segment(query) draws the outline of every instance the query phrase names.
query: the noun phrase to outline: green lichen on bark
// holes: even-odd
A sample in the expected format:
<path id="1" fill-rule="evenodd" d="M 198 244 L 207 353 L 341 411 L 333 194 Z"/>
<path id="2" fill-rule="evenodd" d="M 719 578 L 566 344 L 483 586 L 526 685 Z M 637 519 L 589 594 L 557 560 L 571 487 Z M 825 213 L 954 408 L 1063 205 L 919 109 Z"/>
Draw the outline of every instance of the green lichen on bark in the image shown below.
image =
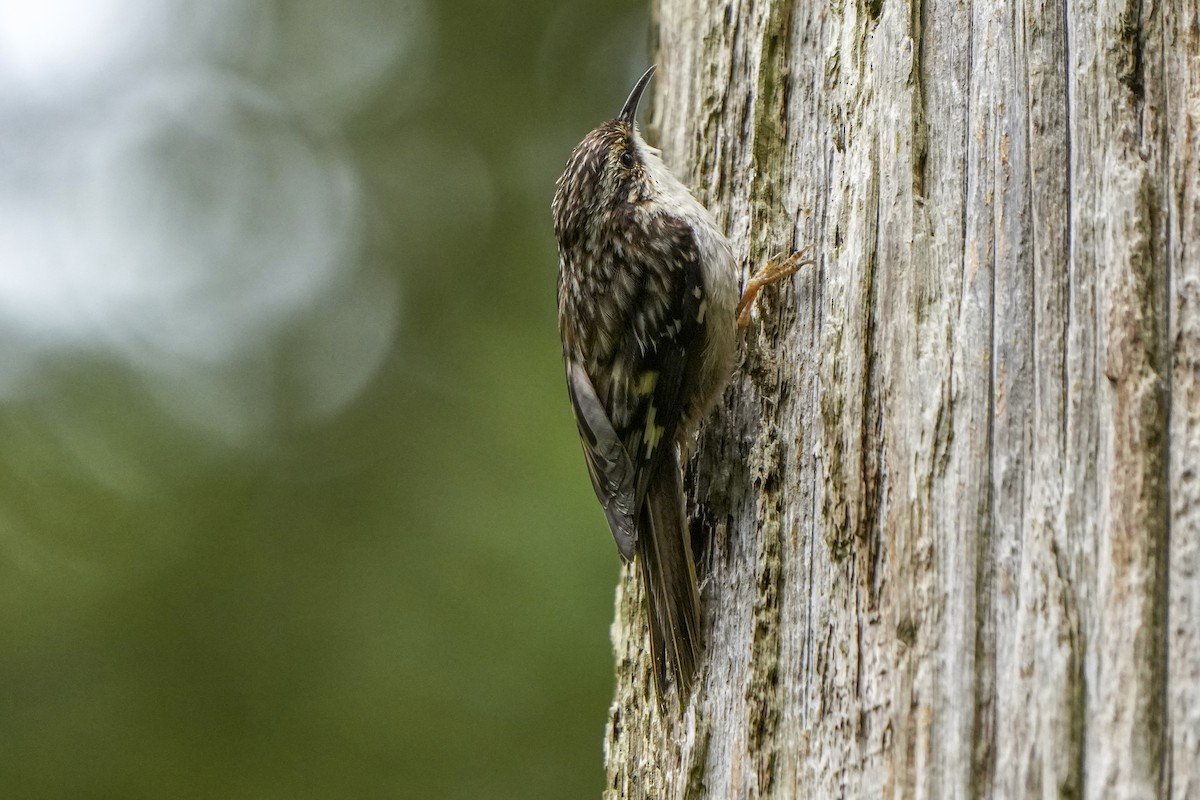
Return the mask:
<path id="1" fill-rule="evenodd" d="M 745 693 L 748 710 L 747 725 L 747 752 L 755 763 L 759 796 L 768 796 L 774 776 L 776 737 L 779 714 L 780 619 L 783 565 L 783 524 L 781 516 L 782 500 L 780 489 L 782 464 L 779 428 L 773 423 L 765 426 L 751 455 L 754 483 L 757 492 L 758 542 L 756 557 L 756 576 L 748 676 Z"/>
<path id="2" fill-rule="evenodd" d="M 795 226 L 782 207 L 782 188 L 789 182 L 786 144 L 788 132 L 787 108 L 789 71 L 786 57 L 789 43 L 792 6 L 791 2 L 773 2 L 770 7 L 768 21 L 761 44 L 762 56 L 755 86 L 752 134 L 751 232 L 752 254 L 762 261 L 790 248 Z"/>

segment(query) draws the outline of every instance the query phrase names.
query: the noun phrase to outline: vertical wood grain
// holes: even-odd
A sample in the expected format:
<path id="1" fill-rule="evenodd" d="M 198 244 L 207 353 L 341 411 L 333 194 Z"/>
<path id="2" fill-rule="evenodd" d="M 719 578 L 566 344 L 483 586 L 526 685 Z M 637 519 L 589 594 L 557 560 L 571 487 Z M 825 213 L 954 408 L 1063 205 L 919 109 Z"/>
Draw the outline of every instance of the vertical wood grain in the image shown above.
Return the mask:
<path id="1" fill-rule="evenodd" d="M 744 341 L 739 369 L 687 469 L 695 538 L 705 543 L 702 593 L 708 649 L 699 688 L 681 713 L 654 702 L 639 585 L 628 569 L 619 588 L 613 632 L 618 683 L 605 741 L 610 798 L 856 798 L 1193 797 L 1200 793 L 1200 12 L 1195 0 L 1163 4 L 1133 0 L 844 2 L 817 3 L 657 0 L 655 7 L 656 100 L 647 134 L 722 222 L 748 272 L 778 253 L 813 243 L 819 263 L 763 297 Z"/>

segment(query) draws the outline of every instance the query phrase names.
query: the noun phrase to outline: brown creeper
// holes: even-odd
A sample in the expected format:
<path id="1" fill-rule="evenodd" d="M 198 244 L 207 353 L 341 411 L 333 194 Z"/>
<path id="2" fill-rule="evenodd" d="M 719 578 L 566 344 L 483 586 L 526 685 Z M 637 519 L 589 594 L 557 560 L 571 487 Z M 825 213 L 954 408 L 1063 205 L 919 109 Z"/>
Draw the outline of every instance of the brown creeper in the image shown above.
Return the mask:
<path id="1" fill-rule="evenodd" d="M 591 480 L 623 559 L 638 561 L 648 603 L 651 653 L 660 698 L 669 672 L 683 697 L 694 676 L 701 648 L 699 592 L 684 509 L 681 462 L 697 426 L 720 395 L 731 371 L 738 326 L 759 288 L 796 271 L 798 255 L 750 281 L 742 305 L 738 303 L 737 268 L 732 249 L 712 216 L 664 166 L 659 151 L 645 144 L 634 123 L 638 103 L 652 75 L 653 66 L 637 82 L 618 117 L 597 127 L 575 148 L 557 185 L 552 207 L 560 260 L 558 287 L 559 321 L 568 388 Z"/>
<path id="2" fill-rule="evenodd" d="M 552 207 L 560 258 L 558 291 L 559 317 L 568 387 L 590 475 L 621 555 L 627 560 L 637 556 L 648 602 L 653 665 L 661 697 L 668 668 L 682 694 L 692 683 L 701 646 L 699 593 L 684 508 L 679 451 L 720 393 L 731 370 L 736 334 L 737 270 L 732 250 L 712 216 L 664 166 L 657 151 L 643 142 L 634 121 L 638 103 L 654 71 L 652 66 L 636 84 L 619 116 L 594 130 L 575 148 L 557 185 Z"/>

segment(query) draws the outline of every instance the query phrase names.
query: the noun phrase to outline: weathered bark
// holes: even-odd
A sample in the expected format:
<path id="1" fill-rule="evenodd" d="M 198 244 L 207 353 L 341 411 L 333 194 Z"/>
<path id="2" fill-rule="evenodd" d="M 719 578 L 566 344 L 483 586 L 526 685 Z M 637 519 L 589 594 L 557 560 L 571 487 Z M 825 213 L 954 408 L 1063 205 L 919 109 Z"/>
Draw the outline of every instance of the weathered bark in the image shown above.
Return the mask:
<path id="1" fill-rule="evenodd" d="M 606 744 L 611 797 L 983 797 L 1200 798 L 1200 3 L 1066 2 L 796 3 L 657 0 L 657 100 L 650 132 L 671 164 L 724 223 L 748 270 L 778 252 L 814 242 L 820 263 L 762 299 L 731 389 L 703 432 L 688 475 L 697 535 L 707 541 L 703 601 L 708 649 L 698 688 L 682 715 L 653 702 L 639 587 L 631 570 L 621 583 L 614 627 L 618 683 Z"/>

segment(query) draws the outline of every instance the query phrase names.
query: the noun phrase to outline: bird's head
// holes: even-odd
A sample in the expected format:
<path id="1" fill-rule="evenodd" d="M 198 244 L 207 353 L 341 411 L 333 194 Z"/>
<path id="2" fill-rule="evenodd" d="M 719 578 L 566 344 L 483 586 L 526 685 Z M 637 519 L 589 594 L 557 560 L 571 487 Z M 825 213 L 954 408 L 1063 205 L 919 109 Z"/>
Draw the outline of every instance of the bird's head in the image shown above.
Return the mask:
<path id="1" fill-rule="evenodd" d="M 621 204 L 635 205 L 649 201 L 653 196 L 653 182 L 650 172 L 658 162 L 659 151 L 648 146 L 641 137 L 636 127 L 635 118 L 640 100 L 655 70 L 652 65 L 637 81 L 618 116 L 591 131 L 574 149 L 563 173 L 557 181 L 553 205 L 556 235 L 561 243 L 580 233 L 598 218 L 610 218 Z"/>

